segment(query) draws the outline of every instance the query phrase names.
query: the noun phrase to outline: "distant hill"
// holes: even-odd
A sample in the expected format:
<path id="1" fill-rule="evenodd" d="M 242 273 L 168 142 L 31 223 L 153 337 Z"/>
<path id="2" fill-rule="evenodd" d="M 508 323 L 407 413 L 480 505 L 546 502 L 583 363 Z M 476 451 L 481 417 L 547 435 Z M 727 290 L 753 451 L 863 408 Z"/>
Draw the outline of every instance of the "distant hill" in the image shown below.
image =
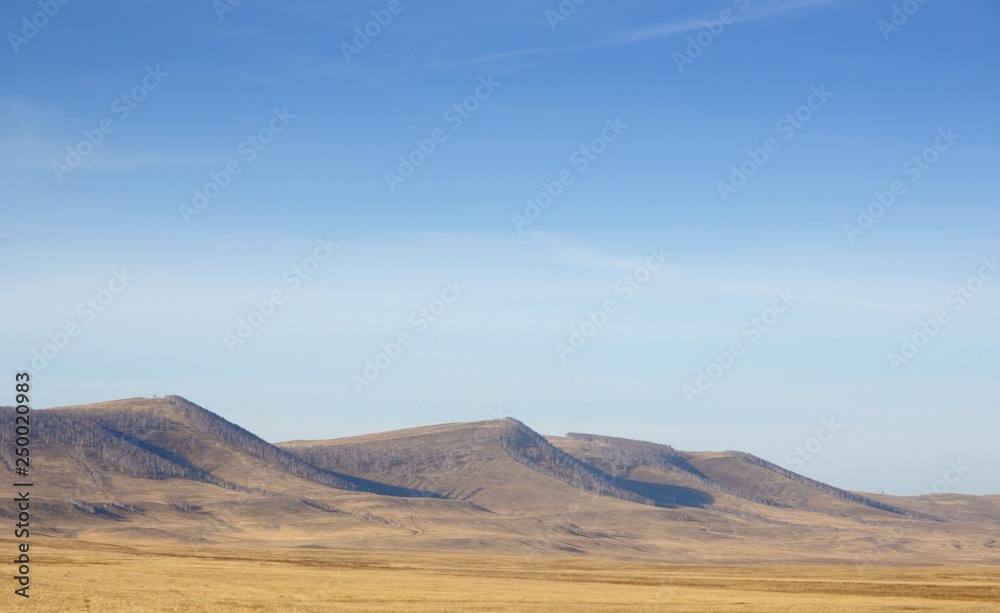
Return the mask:
<path id="1" fill-rule="evenodd" d="M 699 562 L 759 561 L 873 563 L 1000 563 L 1000 496 L 933 495 L 910 498 L 850 492 L 801 476 L 755 456 L 739 452 L 689 452 L 654 443 L 590 434 L 544 436 L 514 419 L 438 425 L 362 436 L 272 444 L 182 397 L 138 398 L 32 412 L 33 534 L 112 542 L 170 541 L 253 546 L 257 544 L 348 549 L 440 551 L 546 555 L 586 555 L 623 559 Z M 0 461 L 13 479 L 13 409 L 0 407 Z M 0 516 L 11 519 L 10 507 L 0 507 Z"/>
<path id="2" fill-rule="evenodd" d="M 843 490 L 805 477 L 745 452 L 682 452 L 666 445 L 620 438 L 570 432 L 565 439 L 551 437 L 554 444 L 589 463 L 623 478 L 627 487 L 655 495 L 656 490 L 649 487 L 694 487 L 703 494 L 686 496 L 673 490 L 667 490 L 663 501 L 700 506 L 722 494 L 764 505 L 824 513 L 872 517 L 885 516 L 861 509 L 858 505 L 890 514 L 930 520 L 939 519 L 932 515 Z"/>

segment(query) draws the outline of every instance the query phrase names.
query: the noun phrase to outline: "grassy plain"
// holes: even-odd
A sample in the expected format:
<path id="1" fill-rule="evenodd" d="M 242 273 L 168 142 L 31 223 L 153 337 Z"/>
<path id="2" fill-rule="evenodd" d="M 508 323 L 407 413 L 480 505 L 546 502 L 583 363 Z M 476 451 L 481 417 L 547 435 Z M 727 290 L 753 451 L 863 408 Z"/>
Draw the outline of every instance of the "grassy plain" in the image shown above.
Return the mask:
<path id="1" fill-rule="evenodd" d="M 399 553 L 364 553 L 309 549 L 261 549 L 164 545 L 118 546 L 72 541 L 40 539 L 32 546 L 32 597 L 28 601 L 12 596 L 13 580 L 3 582 L 10 588 L 0 599 L 0 609 L 5 611 L 130 612 L 244 611 L 459 612 L 522 611 L 526 612 L 669 611 L 969 611 L 1000 611 L 1000 567 L 773 566 L 671 565 L 606 561 L 588 558 Z M 0 540 L 3 550 L 13 551 L 14 543 Z"/>

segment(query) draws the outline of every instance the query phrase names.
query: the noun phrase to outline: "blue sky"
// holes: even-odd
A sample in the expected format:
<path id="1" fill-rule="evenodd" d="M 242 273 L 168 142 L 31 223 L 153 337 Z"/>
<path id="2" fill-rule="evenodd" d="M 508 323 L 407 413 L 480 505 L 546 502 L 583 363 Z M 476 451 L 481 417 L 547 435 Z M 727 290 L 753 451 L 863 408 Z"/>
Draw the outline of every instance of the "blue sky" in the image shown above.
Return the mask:
<path id="1" fill-rule="evenodd" d="M 67 3 L 45 16 L 43 3 L 6 3 L 0 11 L 0 205 L 3 371 L 34 370 L 36 407 L 178 393 L 271 440 L 332 437 L 427 424 L 514 415 L 542 432 L 590 431 L 657 441 L 684 449 L 742 449 L 842 487 L 912 495 L 931 490 L 1000 494 L 997 464 L 1000 275 L 987 265 L 1000 255 L 1000 40 L 1000 5 L 984 0 L 945 4 L 847 0 L 771 0 L 581 3 L 562 20 L 558 3 L 244 2 L 223 13 L 207 1 Z M 968 467 L 959 479 L 945 478 L 951 461 Z"/>

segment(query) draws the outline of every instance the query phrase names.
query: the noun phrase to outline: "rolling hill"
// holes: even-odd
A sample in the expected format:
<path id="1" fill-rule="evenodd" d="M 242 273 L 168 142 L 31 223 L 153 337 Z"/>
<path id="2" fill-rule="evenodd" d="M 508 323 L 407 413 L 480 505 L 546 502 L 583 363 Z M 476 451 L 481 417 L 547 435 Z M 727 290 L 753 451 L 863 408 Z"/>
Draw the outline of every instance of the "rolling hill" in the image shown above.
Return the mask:
<path id="1" fill-rule="evenodd" d="M 654 443 L 588 434 L 545 437 L 514 419 L 437 425 L 362 436 L 271 444 L 235 424 L 178 396 L 139 398 L 35 411 L 32 415 L 33 534 L 103 542 L 171 542 L 247 546 L 263 545 L 358 550 L 566 555 L 652 561 L 720 562 L 989 563 L 1000 563 L 1000 496 L 935 495 L 908 498 L 850 492 L 803 477 L 755 456 L 739 452 L 689 452 Z M 0 409 L 0 461 L 13 479 L 13 409 Z M 0 514 L 10 519 L 10 508 L 0 508 Z"/>

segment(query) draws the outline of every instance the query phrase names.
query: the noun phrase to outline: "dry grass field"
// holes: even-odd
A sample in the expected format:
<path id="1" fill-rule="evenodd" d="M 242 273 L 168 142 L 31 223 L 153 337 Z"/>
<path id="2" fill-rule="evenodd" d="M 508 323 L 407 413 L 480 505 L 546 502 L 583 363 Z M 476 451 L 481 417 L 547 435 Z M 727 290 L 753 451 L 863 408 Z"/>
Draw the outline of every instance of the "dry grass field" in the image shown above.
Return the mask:
<path id="1" fill-rule="evenodd" d="M 377 554 L 315 550 L 166 547 L 161 544 L 128 547 L 46 539 L 35 544 L 31 601 L 15 600 L 10 591 L 0 599 L 4 611 L 124 612 L 243 611 L 459 612 L 516 611 L 532 612 L 661 611 L 969 611 L 1000 611 L 1000 567 L 859 567 L 851 565 L 807 566 L 687 566 L 546 557 L 505 557 L 444 554 Z M 0 541 L 5 551 L 14 544 Z"/>

